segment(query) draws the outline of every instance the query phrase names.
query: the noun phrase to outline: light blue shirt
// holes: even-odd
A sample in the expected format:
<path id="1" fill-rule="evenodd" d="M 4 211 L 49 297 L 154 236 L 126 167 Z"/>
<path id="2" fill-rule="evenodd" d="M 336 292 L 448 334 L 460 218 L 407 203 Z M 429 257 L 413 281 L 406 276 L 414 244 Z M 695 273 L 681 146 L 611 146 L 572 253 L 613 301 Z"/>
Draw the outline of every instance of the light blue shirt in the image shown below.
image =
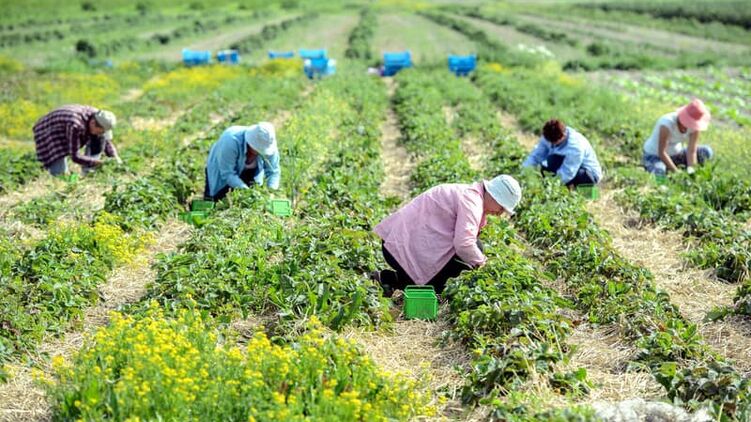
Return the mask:
<path id="1" fill-rule="evenodd" d="M 554 145 L 542 136 L 538 144 L 523 163 L 523 167 L 534 166 L 539 165 L 553 155 L 560 155 L 565 157 L 561 166 L 556 173 L 564 184 L 569 183 L 576 175 L 580 167 L 588 171 L 599 181 L 602 177 L 602 170 L 594 150 L 588 140 L 581 134 L 572 128 L 566 128 L 566 139 L 559 145 Z"/>
<path id="2" fill-rule="evenodd" d="M 206 166 L 210 195 L 215 195 L 226 186 L 233 188 L 240 189 L 249 187 L 241 180 L 240 175 L 245 168 L 246 157 L 248 145 L 245 140 L 245 133 L 251 127 L 243 126 L 232 126 L 223 132 L 219 140 L 211 146 Z M 279 188 L 281 172 L 279 161 L 279 152 L 268 156 L 257 155 L 257 164 L 255 170 L 254 180 L 257 185 L 263 185 L 265 178 L 269 188 L 275 190 Z"/>

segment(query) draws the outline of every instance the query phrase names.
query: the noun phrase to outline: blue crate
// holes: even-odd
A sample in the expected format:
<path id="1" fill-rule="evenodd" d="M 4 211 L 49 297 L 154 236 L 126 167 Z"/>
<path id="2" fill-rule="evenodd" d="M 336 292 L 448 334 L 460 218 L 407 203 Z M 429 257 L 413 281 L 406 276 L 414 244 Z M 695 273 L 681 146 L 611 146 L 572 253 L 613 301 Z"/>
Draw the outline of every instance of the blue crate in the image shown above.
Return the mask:
<path id="1" fill-rule="evenodd" d="M 402 69 L 412 67 L 411 54 L 408 50 L 403 52 L 396 52 L 384 53 L 384 65 L 383 76 L 393 76 Z"/>
<path id="2" fill-rule="evenodd" d="M 477 62 L 476 55 L 461 56 L 453 55 L 448 55 L 448 66 L 450 71 L 454 73 L 458 76 L 465 76 L 476 69 Z"/>
<path id="3" fill-rule="evenodd" d="M 323 57 L 308 59 L 304 60 L 304 66 L 303 68 L 304 72 L 309 79 L 331 75 L 335 74 L 336 70 L 336 62 L 335 60 Z"/>
<path id="4" fill-rule="evenodd" d="M 232 49 L 230 50 L 224 50 L 217 52 L 216 58 L 219 63 L 232 64 L 238 64 L 240 60 L 239 51 Z"/>
<path id="5" fill-rule="evenodd" d="M 274 51 L 270 50 L 269 49 L 268 54 L 269 59 L 286 59 L 293 58 L 294 56 L 294 52 L 292 51 Z"/>
<path id="6" fill-rule="evenodd" d="M 299 49 L 299 56 L 303 59 L 319 59 L 328 58 L 327 51 L 326 49 Z"/>
<path id="7" fill-rule="evenodd" d="M 182 50 L 182 55 L 183 63 L 187 66 L 193 66 L 207 64 L 211 62 L 211 51 L 192 51 L 186 48 Z"/>

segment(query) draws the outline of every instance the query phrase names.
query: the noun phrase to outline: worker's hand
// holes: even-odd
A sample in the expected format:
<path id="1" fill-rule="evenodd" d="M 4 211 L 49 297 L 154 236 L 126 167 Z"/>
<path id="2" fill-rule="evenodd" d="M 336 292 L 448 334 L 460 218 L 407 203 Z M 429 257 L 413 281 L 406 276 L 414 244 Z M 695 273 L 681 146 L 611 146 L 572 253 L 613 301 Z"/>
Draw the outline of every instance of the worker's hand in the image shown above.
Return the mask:
<path id="1" fill-rule="evenodd" d="M 690 175 L 695 173 L 695 168 L 691 166 L 690 166 L 686 168 L 686 173 Z"/>
<path id="2" fill-rule="evenodd" d="M 99 167 L 103 165 L 103 161 L 101 160 L 94 160 L 92 164 L 92 167 Z"/>
<path id="3" fill-rule="evenodd" d="M 114 156 L 115 160 L 118 165 L 122 165 L 123 164 L 123 160 L 118 156 Z"/>

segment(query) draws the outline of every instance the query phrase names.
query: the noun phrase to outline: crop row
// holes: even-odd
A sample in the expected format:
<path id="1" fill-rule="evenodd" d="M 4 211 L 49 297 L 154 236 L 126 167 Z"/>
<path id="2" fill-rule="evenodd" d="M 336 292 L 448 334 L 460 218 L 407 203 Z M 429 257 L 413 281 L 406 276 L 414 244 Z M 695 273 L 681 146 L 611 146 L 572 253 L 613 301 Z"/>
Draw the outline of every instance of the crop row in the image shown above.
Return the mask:
<path id="1" fill-rule="evenodd" d="M 601 37 L 595 37 L 596 40 L 585 44 L 582 38 L 589 38 L 584 35 L 580 36 L 570 31 L 565 33 L 553 28 L 544 28 L 536 24 L 523 21 L 507 11 L 502 12 L 484 10 L 478 7 L 452 6 L 445 9 L 452 12 L 487 21 L 497 25 L 506 26 L 513 26 L 516 30 L 553 43 L 582 49 L 583 57 L 569 60 L 561 64 L 565 70 L 573 70 L 620 69 L 618 70 L 647 69 L 693 68 L 726 63 L 728 57 L 717 54 L 710 54 L 706 52 L 698 53 L 684 51 L 674 56 L 658 49 L 645 50 L 644 46 L 633 43 L 618 42 Z"/>
<path id="2" fill-rule="evenodd" d="M 148 289 L 147 298 L 153 298 L 173 309 L 196 297 L 198 307 L 225 318 L 244 317 L 250 313 L 276 316 L 284 322 L 316 314 L 326 326 L 337 328 L 351 321 L 366 325 L 377 325 L 385 316 L 379 289 L 362 276 L 373 264 L 373 255 L 377 248 L 367 231 L 354 225 L 357 220 L 372 214 L 366 207 L 377 202 L 372 197 L 358 205 L 352 198 L 353 193 L 341 188 L 333 180 L 353 182 L 355 174 L 373 174 L 374 179 L 380 172 L 359 172 L 373 160 L 373 145 L 369 146 L 370 154 L 352 154 L 352 150 L 365 141 L 372 144 L 377 134 L 373 129 L 378 120 L 373 117 L 372 107 L 383 107 L 382 88 L 360 78 L 350 80 L 324 81 L 278 132 L 284 172 L 281 190 L 296 204 L 295 215 L 287 221 L 265 214 L 267 195 L 262 188 L 235 193 L 231 199 L 237 204 L 217 213 L 210 223 L 200 229 L 174 253 L 158 260 L 156 282 Z M 358 98 L 348 92 L 360 89 Z M 356 209 L 364 213 L 356 218 Z M 377 178 L 369 181 L 377 186 Z M 318 175 L 313 169 L 322 169 Z"/>
<path id="3" fill-rule="evenodd" d="M 543 377 L 556 391 L 580 393 L 587 390 L 585 371 L 559 372 L 559 365 L 567 360 L 571 350 L 564 340 L 571 331 L 571 322 L 559 312 L 564 302 L 556 292 L 544 285 L 549 279 L 531 262 L 520 254 L 513 230 L 501 221 L 493 220 L 483 232 L 483 239 L 489 260 L 486 266 L 450 281 L 444 294 L 449 304 L 452 336 L 459 339 L 471 349 L 474 357 L 461 394 L 463 402 L 469 404 L 483 403 L 493 406 L 493 417 L 502 419 L 505 408 L 500 399 L 534 377 Z M 421 161 L 413 177 L 416 186 L 422 190 L 439 183 L 474 182 L 480 176 L 470 168 L 454 129 L 447 124 L 442 109 L 450 105 L 456 106 L 457 117 L 453 121 L 459 135 L 476 134 L 485 142 L 500 145 L 502 134 L 494 113 L 486 114 L 494 108 L 470 82 L 439 71 L 407 71 L 399 75 L 395 101 L 406 148 L 416 151 Z M 539 420 L 555 417 L 551 414 L 533 413 Z"/>
<path id="4" fill-rule="evenodd" d="M 60 363 L 49 390 L 54 398 L 56 415 L 63 417 L 113 418 L 171 416 L 180 419 L 199 414 L 221 419 L 265 420 L 270 419 L 402 419 L 435 413 L 416 382 L 382 372 L 352 344 L 326 334 L 318 321 L 336 329 L 347 323 L 371 325 L 388 316 L 381 302 L 380 289 L 361 273 L 372 268 L 377 244 L 368 230 L 384 210 L 376 192 L 383 174 L 379 159 L 379 126 L 385 110 L 385 91 L 380 82 L 362 76 L 342 77 L 322 82 L 278 131 L 284 171 L 281 192 L 289 193 L 296 206 L 294 215 L 286 220 L 265 213 L 265 204 L 270 195 L 262 187 L 236 192 L 173 254 L 161 257 L 156 264 L 158 276 L 141 305 L 130 309 L 141 316 L 118 318 L 89 343 L 70 366 Z M 206 314 L 218 315 L 221 322 L 240 316 L 268 316 L 272 310 L 287 329 L 271 329 L 285 338 L 275 337 L 276 346 L 263 333 L 256 333 L 242 350 L 236 347 L 232 333 L 215 334 L 216 324 Z M 119 382 L 101 384 L 102 375 Z M 241 112 L 243 120 L 252 117 Z M 160 311 L 157 301 L 166 306 Z"/>
<path id="5" fill-rule="evenodd" d="M 742 420 L 747 415 L 751 391 L 748 381 L 721 357 L 717 355 L 705 344 L 695 325 L 685 320 L 670 302 L 666 293 L 655 288 L 648 270 L 628 262 L 615 249 L 608 233 L 597 226 L 592 216 L 585 210 L 583 198 L 567 193 L 555 179 L 540 180 L 533 172 L 523 173 L 525 200 L 514 223 L 528 242 L 537 249 L 548 271 L 566 282 L 566 291 L 575 305 L 593 324 L 615 324 L 626 338 L 634 342 L 640 351 L 629 363 L 635 368 L 648 369 L 665 388 L 669 399 L 692 408 L 710 405 L 716 414 L 724 414 Z M 497 148 L 490 165 L 508 169 L 510 159 L 503 148 Z M 480 80 L 482 86 L 489 86 L 504 76 L 492 75 Z M 491 93 L 502 105 L 507 98 Z"/>
<path id="6" fill-rule="evenodd" d="M 532 130 L 552 116 L 556 116 L 584 133 L 598 145 L 613 145 L 606 149 L 601 148 L 597 151 L 607 164 L 625 168 L 614 172 L 614 179 L 622 185 L 647 186 L 637 195 L 625 195 L 623 199 L 631 199 L 628 205 L 641 212 L 644 217 L 654 221 L 672 221 L 671 226 L 681 227 L 687 237 L 693 235 L 692 226 L 703 225 L 702 236 L 697 238 L 696 254 L 705 256 L 699 265 L 703 268 L 714 268 L 733 281 L 741 281 L 748 273 L 749 243 L 741 241 L 748 236 L 739 222 L 748 216 L 750 184 L 736 183 L 736 175 L 719 167 L 698 172 L 696 177 L 672 177 L 668 191 L 675 193 L 667 196 L 663 189 L 644 177 L 638 177 L 644 172 L 631 170 L 616 161 L 613 148 L 628 157 L 628 161 L 634 164 L 641 155 L 641 146 L 654 122 L 635 104 L 629 100 L 600 88 L 592 88 L 569 76 L 555 72 L 542 72 L 512 71 L 505 73 L 484 72 L 478 79 L 480 85 L 504 108 L 516 114 L 525 129 Z M 611 113 L 617 109 L 620 113 Z"/>
<path id="7" fill-rule="evenodd" d="M 360 20 L 357 26 L 351 32 L 348 39 L 348 47 L 345 53 L 345 57 L 352 59 L 359 59 L 369 61 L 373 58 L 371 43 L 374 36 L 377 25 L 377 20 L 375 12 L 370 8 L 364 8 L 360 14 Z"/>
<path id="8" fill-rule="evenodd" d="M 34 347 L 48 333 L 59 333 L 82 314 L 82 310 L 98 301 L 97 287 L 115 266 L 128 263 L 140 251 L 151 236 L 138 229 L 153 228 L 154 219 L 163 218 L 176 212 L 178 202 L 185 202 L 197 181 L 202 179 L 200 170 L 188 174 L 188 151 L 193 154 L 190 162 L 201 166 L 205 154 L 193 147 L 182 147 L 181 126 L 177 126 L 174 131 L 167 132 L 155 149 L 159 154 L 144 154 L 152 145 L 140 151 L 145 156 L 160 162 L 150 174 L 125 185 L 122 192 L 117 183 L 107 198 L 104 210 L 95 214 L 91 222 L 67 225 L 49 231 L 46 237 L 28 249 L 17 246 L 2 252 L 8 268 L 2 284 L 6 300 L 2 313 L 3 359 Z M 217 96 L 205 101 L 202 107 L 225 107 L 243 97 L 236 83 L 225 94 L 234 92 L 234 97 Z M 257 78 L 242 86 L 258 92 L 264 89 L 274 90 L 271 99 L 283 89 L 284 83 L 272 84 L 266 79 Z M 207 110 L 199 108 L 185 117 L 192 117 L 193 131 L 209 124 Z M 152 207 L 160 207 L 155 216 L 149 215 Z M 99 178 L 105 178 L 105 174 L 95 174 Z M 142 187 L 145 191 L 138 191 L 134 186 Z M 296 91 L 292 85 L 287 91 Z"/>
<path id="9" fill-rule="evenodd" d="M 447 72 L 433 71 L 429 72 L 405 72 L 397 78 L 398 86 L 393 99 L 395 109 L 403 135 L 403 143 L 406 149 L 417 157 L 418 163 L 411 177 L 416 194 L 440 183 L 463 182 L 474 179 L 476 175 L 462 151 L 460 142 L 444 117 L 443 106 L 443 93 L 439 88 L 439 80 L 455 77 Z"/>

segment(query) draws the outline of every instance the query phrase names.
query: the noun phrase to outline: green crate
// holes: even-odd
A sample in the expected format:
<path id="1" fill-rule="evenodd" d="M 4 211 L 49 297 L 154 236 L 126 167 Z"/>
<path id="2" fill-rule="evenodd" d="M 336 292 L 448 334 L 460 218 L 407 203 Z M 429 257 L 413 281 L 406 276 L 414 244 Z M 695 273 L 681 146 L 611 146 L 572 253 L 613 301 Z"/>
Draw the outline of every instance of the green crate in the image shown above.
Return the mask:
<path id="1" fill-rule="evenodd" d="M 292 216 L 292 209 L 290 201 L 286 199 L 271 199 L 268 205 L 269 211 L 273 214 L 279 216 Z"/>
<path id="2" fill-rule="evenodd" d="M 436 295 L 433 286 L 424 286 L 412 285 L 406 287 L 404 291 L 404 313 L 406 319 L 415 319 L 434 320 L 437 316 L 438 304 Z"/>
<path id="3" fill-rule="evenodd" d="M 216 204 L 212 201 L 208 201 L 195 199 L 191 201 L 191 211 L 205 211 L 209 210 L 214 209 L 215 205 Z"/>
<path id="4" fill-rule="evenodd" d="M 58 176 L 63 180 L 69 183 L 73 183 L 77 182 L 79 178 L 79 174 L 77 173 L 71 173 L 67 174 Z"/>
<path id="5" fill-rule="evenodd" d="M 204 224 L 208 214 L 204 211 L 189 211 L 187 212 L 181 212 L 179 215 L 179 219 L 184 222 L 198 226 Z"/>
<path id="6" fill-rule="evenodd" d="M 583 185 L 578 185 L 576 189 L 578 193 L 588 200 L 595 200 L 599 199 L 600 195 L 599 187 L 597 185 L 589 184 L 581 184 Z"/>

